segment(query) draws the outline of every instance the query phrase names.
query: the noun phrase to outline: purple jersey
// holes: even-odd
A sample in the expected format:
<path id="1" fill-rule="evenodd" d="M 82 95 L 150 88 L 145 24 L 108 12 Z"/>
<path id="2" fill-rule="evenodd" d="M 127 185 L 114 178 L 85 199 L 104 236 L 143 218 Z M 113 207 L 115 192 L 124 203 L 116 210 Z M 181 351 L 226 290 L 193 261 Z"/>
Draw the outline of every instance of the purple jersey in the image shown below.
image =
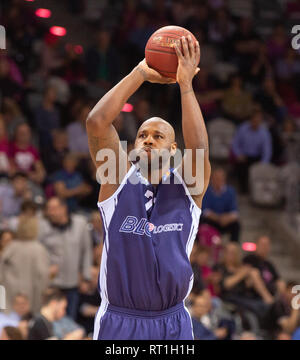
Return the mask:
<path id="1" fill-rule="evenodd" d="M 188 193 L 185 185 L 176 170 L 171 170 L 158 186 L 154 187 L 141 175 L 136 166 L 132 166 L 118 189 L 109 199 L 98 203 L 103 222 L 105 232 L 99 282 L 102 301 L 95 323 L 96 327 L 100 326 L 100 319 L 105 313 L 109 304 L 117 307 L 148 311 L 160 311 L 171 308 L 184 301 L 190 292 L 193 284 L 193 274 L 189 259 L 198 228 L 201 211 Z M 97 334 L 99 329 L 94 329 Z"/>

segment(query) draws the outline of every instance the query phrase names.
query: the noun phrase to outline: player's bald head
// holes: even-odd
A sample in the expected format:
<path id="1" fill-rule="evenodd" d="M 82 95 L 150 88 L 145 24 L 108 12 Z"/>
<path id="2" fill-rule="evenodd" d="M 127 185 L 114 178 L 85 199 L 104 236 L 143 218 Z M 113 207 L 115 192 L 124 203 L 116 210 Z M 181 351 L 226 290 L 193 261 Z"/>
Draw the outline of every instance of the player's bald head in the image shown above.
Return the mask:
<path id="1" fill-rule="evenodd" d="M 174 129 L 170 123 L 163 119 L 158 117 L 153 117 L 143 122 L 138 131 L 139 132 L 150 127 L 150 128 L 155 129 L 162 132 L 166 135 L 170 142 L 175 142 L 175 133 Z"/>

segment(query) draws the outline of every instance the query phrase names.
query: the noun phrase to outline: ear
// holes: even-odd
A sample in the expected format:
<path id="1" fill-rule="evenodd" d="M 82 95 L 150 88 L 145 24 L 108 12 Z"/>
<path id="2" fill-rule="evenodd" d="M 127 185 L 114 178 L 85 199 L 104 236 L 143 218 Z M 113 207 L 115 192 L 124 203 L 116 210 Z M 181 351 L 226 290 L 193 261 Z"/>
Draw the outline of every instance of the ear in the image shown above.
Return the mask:
<path id="1" fill-rule="evenodd" d="M 177 143 L 175 142 L 174 141 L 171 145 L 171 149 L 170 153 L 171 151 L 171 156 L 174 156 L 176 152 L 177 148 Z"/>

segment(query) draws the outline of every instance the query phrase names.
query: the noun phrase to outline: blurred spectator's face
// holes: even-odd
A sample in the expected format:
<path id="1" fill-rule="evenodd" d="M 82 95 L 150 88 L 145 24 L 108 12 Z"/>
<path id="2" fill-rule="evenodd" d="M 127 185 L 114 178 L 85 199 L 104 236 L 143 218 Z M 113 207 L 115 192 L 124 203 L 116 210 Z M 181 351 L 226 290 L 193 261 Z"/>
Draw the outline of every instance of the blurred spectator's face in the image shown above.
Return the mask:
<path id="1" fill-rule="evenodd" d="M 99 48 L 105 50 L 109 47 L 111 39 L 110 33 L 107 31 L 100 31 L 97 35 L 97 41 Z"/>
<path id="2" fill-rule="evenodd" d="M 269 237 L 268 237 L 265 236 L 258 239 L 256 252 L 262 257 L 265 258 L 269 255 L 271 248 L 271 242 Z"/>
<path id="3" fill-rule="evenodd" d="M 250 123 L 251 121 L 251 126 L 253 130 L 257 130 L 260 126 L 263 120 L 262 115 L 262 114 L 258 112 L 259 113 L 257 113 L 252 116 Z"/>
<path id="4" fill-rule="evenodd" d="M 77 166 L 77 161 L 75 157 L 71 156 L 66 156 L 63 161 L 63 166 L 65 170 L 69 173 L 73 173 L 75 170 Z"/>
<path id="5" fill-rule="evenodd" d="M 48 88 L 45 94 L 45 99 L 50 102 L 53 103 L 56 101 L 57 97 L 57 93 L 55 88 L 51 87 L 49 88 Z"/>
<path id="6" fill-rule="evenodd" d="M 59 199 L 55 198 L 53 198 L 48 201 L 46 209 L 46 214 L 50 221 L 54 223 L 60 223 L 63 218 L 64 220 L 67 216 L 67 209 L 65 205 L 60 203 Z"/>
<path id="7" fill-rule="evenodd" d="M 212 187 L 216 190 L 220 190 L 225 186 L 226 182 L 226 175 L 224 171 L 220 169 L 216 170 L 212 173 L 211 182 Z"/>
<path id="8" fill-rule="evenodd" d="M 54 317 L 56 321 L 57 321 L 64 317 L 66 313 L 67 301 L 66 299 L 62 299 L 62 300 L 54 302 Z"/>
<path id="9" fill-rule="evenodd" d="M 28 298 L 24 296 L 18 295 L 20 296 L 16 296 L 13 306 L 14 311 L 21 317 L 29 313 L 30 311 L 30 304 Z"/>
<path id="10" fill-rule="evenodd" d="M 230 243 L 226 245 L 224 253 L 224 260 L 226 264 L 235 266 L 239 264 L 240 263 L 241 253 L 239 248 L 237 244 L 231 243 Z"/>
<path id="11" fill-rule="evenodd" d="M 199 266 L 203 266 L 208 264 L 209 258 L 209 252 L 205 250 L 202 250 L 198 252 L 197 257 L 197 263 Z"/>
<path id="12" fill-rule="evenodd" d="M 28 182 L 26 178 L 21 176 L 17 176 L 13 179 L 12 184 L 13 185 L 16 195 L 19 196 L 23 195 L 26 190 L 27 190 L 28 186 Z"/>
<path id="13" fill-rule="evenodd" d="M 198 319 L 207 314 L 208 314 L 211 308 L 211 305 L 207 297 L 205 296 L 199 295 L 201 296 L 197 296 L 194 300 L 194 303 L 192 307 L 192 309 L 193 317 L 198 318 Z"/>
<path id="14" fill-rule="evenodd" d="M 26 124 L 21 124 L 23 125 L 19 125 L 16 130 L 16 142 L 20 143 L 24 145 L 29 145 L 31 141 L 31 131 L 28 125 Z"/>
<path id="15" fill-rule="evenodd" d="M 7 231 L 6 231 L 2 233 L 0 240 L 0 250 L 2 250 L 12 242 L 13 238 L 13 234 L 11 232 Z"/>
<path id="16" fill-rule="evenodd" d="M 66 149 L 67 147 L 68 142 L 66 133 L 58 132 L 59 133 L 54 133 L 53 140 L 53 146 L 56 151 L 60 152 Z"/>

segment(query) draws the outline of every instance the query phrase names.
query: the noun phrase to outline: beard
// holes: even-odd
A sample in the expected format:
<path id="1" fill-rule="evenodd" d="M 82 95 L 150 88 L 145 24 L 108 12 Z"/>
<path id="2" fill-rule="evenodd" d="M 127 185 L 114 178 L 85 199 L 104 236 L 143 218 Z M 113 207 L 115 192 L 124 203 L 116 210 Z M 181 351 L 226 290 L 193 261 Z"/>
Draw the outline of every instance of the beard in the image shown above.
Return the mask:
<path id="1" fill-rule="evenodd" d="M 152 149 L 148 151 L 142 148 L 140 149 L 134 149 L 129 155 L 129 160 L 139 167 L 142 173 L 152 174 L 155 173 L 168 165 L 170 166 L 170 162 L 171 154 L 169 149 Z"/>

